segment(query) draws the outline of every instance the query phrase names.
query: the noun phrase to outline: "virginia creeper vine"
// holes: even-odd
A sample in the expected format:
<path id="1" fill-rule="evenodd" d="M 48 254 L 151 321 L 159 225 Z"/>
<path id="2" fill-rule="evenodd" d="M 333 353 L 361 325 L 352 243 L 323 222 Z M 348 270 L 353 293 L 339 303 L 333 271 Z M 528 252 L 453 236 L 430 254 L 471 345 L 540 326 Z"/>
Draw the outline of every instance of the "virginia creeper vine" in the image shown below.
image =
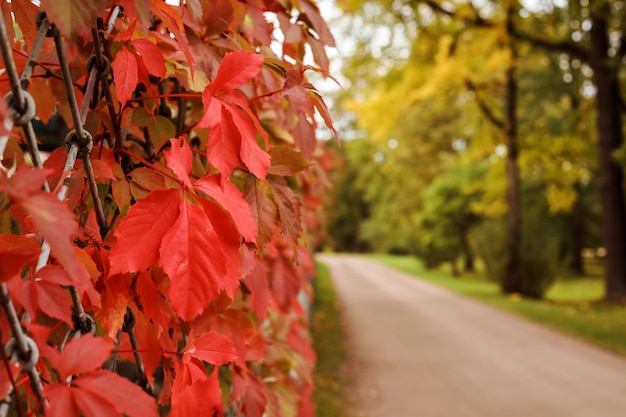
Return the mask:
<path id="1" fill-rule="evenodd" d="M 0 276 L 3 313 L 0 317 L 0 339 L 6 350 L 0 372 L 0 415 L 92 416 L 125 414 L 131 417 L 215 415 L 277 416 L 313 416 L 311 371 L 316 358 L 308 340 L 306 312 L 298 297 L 311 297 L 309 279 L 314 272 L 309 250 L 302 245 L 305 240 L 315 244 L 319 207 L 301 201 L 315 202 L 327 183 L 323 170 L 310 167 L 327 157 L 315 144 L 315 110 L 334 133 L 334 128 L 320 95 L 303 74 L 310 69 L 329 75 L 323 46 L 334 46 L 334 41 L 314 2 L 242 2 L 235 0 L 189 0 L 176 7 L 159 0 L 41 1 L 40 8 L 27 0 L 1 1 L 4 26 L 0 26 L 5 71 L 0 76 L 0 90 L 14 97 L 0 107 Z M 59 146 L 41 161 L 31 115 L 46 123 L 53 115 L 61 117 L 68 130 L 55 132 Z M 278 53 L 271 45 L 276 30 L 291 34 Z M 304 63 L 306 43 L 310 43 L 318 69 Z M 266 20 L 268 13 L 277 16 L 276 24 Z"/>

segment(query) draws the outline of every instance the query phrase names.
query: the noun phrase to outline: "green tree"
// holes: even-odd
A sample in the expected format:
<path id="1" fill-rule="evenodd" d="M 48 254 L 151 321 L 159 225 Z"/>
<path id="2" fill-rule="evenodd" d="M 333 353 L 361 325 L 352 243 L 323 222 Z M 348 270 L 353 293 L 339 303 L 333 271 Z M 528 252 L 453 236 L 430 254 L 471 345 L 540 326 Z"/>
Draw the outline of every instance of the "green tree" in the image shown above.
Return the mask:
<path id="1" fill-rule="evenodd" d="M 447 171 L 436 178 L 424 191 L 424 207 L 416 217 L 419 232 L 420 254 L 424 259 L 427 265 L 434 266 L 441 261 L 450 260 L 453 275 L 460 275 L 456 261 L 461 255 L 464 259 L 466 269 L 473 270 L 473 256 L 469 239 L 469 231 L 482 219 L 474 211 L 473 206 L 480 198 L 483 189 L 479 185 L 484 175 L 485 169 L 484 165 L 469 164 L 451 166 Z"/>
<path id="2" fill-rule="evenodd" d="M 589 67 L 570 56 L 544 52 L 531 43 L 520 41 L 520 33 L 532 33 L 541 28 L 536 17 L 544 12 L 524 9 L 518 2 L 488 2 L 478 7 L 467 1 L 442 2 L 432 1 L 394 2 L 369 1 L 356 4 L 359 27 L 376 27 L 375 20 L 389 26 L 388 42 L 382 46 L 361 45 L 351 63 L 367 68 L 352 85 L 358 102 L 351 107 L 359 114 L 359 126 L 369 133 L 369 140 L 378 144 L 384 157 L 378 178 L 385 178 L 387 188 L 395 188 L 394 197 L 403 201 L 403 210 L 399 210 L 400 202 L 371 202 L 372 218 L 365 224 L 381 236 L 382 222 L 390 218 L 393 210 L 398 218 L 414 216 L 425 208 L 423 189 L 457 161 L 489 161 L 482 200 L 476 210 L 487 216 L 499 216 L 507 213 L 509 224 L 507 282 L 502 284 L 506 292 L 518 292 L 521 280 L 521 235 L 525 229 L 532 236 L 534 232 L 522 224 L 520 181 L 532 184 L 546 196 L 551 213 L 569 212 L 576 228 L 571 235 L 578 244 L 573 246 L 571 257 L 580 270 L 581 231 L 588 221 L 579 207 L 583 195 L 591 193 L 596 165 L 594 144 L 596 135 L 590 128 L 590 120 Z M 387 151 L 384 145 L 390 137 L 397 138 L 404 147 L 399 155 Z M 561 30 L 562 22 L 553 19 L 541 23 L 550 24 L 546 32 Z M 370 176 L 370 189 L 376 188 L 376 176 Z M 410 228 L 400 233 L 419 233 L 418 229 Z M 411 221 L 393 220 L 411 226 Z M 347 71 L 359 69 L 348 64 Z M 374 71 L 376 61 L 382 66 Z M 414 237 L 406 242 L 420 240 Z"/>
<path id="3" fill-rule="evenodd" d="M 327 199 L 326 209 L 327 215 L 327 231 L 331 238 L 325 243 L 335 250 L 349 252 L 361 252 L 369 250 L 369 244 L 361 235 L 362 226 L 369 216 L 369 205 L 365 198 L 365 192 L 366 186 L 359 179 L 359 172 L 362 166 L 368 163 L 368 152 L 365 141 L 361 140 L 344 141 L 341 147 L 334 146 L 335 142 L 331 142 L 327 145 L 338 155 L 336 165 L 330 174 L 333 187 L 331 192 Z"/>
<path id="4" fill-rule="evenodd" d="M 598 185 L 600 193 L 603 244 L 606 249 L 606 280 L 605 299 L 622 302 L 626 297 L 626 208 L 624 192 L 623 170 L 614 154 L 623 146 L 624 138 L 622 115 L 622 60 L 626 53 L 626 43 L 623 34 L 625 13 L 622 1 L 602 0 L 592 1 L 582 0 L 580 1 L 569 1 L 565 7 L 561 7 L 555 2 L 549 2 L 550 6 L 541 13 L 532 14 L 531 18 L 548 25 L 542 36 L 538 36 L 534 33 L 519 30 L 516 36 L 548 51 L 566 54 L 587 64 L 593 73 L 593 87 L 586 93 L 595 97 L 596 109 L 596 126 L 598 138 Z"/>

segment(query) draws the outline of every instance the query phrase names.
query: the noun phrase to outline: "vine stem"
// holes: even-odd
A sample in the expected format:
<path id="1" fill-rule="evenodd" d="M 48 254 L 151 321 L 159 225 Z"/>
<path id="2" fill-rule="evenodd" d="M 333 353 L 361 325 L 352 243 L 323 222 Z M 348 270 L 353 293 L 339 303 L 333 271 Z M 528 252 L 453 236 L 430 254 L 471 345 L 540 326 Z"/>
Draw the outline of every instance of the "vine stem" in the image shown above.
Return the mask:
<path id="1" fill-rule="evenodd" d="M 162 170 L 153 164 L 142 158 L 123 148 L 119 148 L 115 151 L 123 153 L 133 158 L 151 168 L 157 172 L 178 183 L 179 185 L 184 186 L 184 182 L 180 179 Z"/>
<path id="2" fill-rule="evenodd" d="M 35 64 L 42 67 L 48 66 L 55 67 L 60 67 L 61 64 L 53 62 L 43 61 L 37 61 Z M 86 70 L 88 66 L 84 65 L 71 64 L 69 65 L 70 69 L 77 69 Z M 28 58 L 27 54 L 17 49 L 13 48 L 12 49 L 13 53 L 14 53 L 23 57 Z"/>
<path id="3" fill-rule="evenodd" d="M 168 94 L 162 94 L 132 98 L 127 101 L 132 102 L 138 102 L 146 100 L 154 100 L 168 98 L 202 98 L 200 93 L 191 94 L 193 93 L 170 93 Z"/>
<path id="4" fill-rule="evenodd" d="M 170 355 L 180 357 L 184 356 L 182 354 L 182 353 L 171 351 L 164 350 L 144 349 L 117 349 L 112 351 L 114 352 L 112 353 L 160 353 L 166 355 Z"/>

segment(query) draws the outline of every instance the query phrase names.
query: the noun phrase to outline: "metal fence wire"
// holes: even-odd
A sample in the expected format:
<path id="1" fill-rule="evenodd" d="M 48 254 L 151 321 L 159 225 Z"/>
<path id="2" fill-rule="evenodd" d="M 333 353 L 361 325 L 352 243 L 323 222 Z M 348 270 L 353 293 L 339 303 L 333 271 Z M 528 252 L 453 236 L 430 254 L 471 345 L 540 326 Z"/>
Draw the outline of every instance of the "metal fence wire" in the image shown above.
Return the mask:
<path id="1" fill-rule="evenodd" d="M 44 13 L 39 13 L 37 17 L 38 33 L 32 47 L 22 74 L 18 76 L 5 21 L 0 18 L 0 46 L 11 90 L 4 98 L 7 103 L 14 125 L 22 127 L 28 152 L 35 167 L 42 167 L 42 160 L 32 122 L 36 112 L 36 103 L 27 90 L 40 52 L 46 37 L 53 38 L 63 78 L 68 103 L 70 107 L 74 127 L 65 138 L 68 154 L 64 169 L 66 174 L 71 174 L 78 157 L 82 160 L 101 233 L 104 237 L 108 227 L 98 190 L 90 156 L 93 148 L 93 138 L 85 127 L 88 112 L 98 83 L 100 84 L 114 126 L 113 139 L 107 144 L 112 148 L 118 148 L 121 139 L 108 79 L 111 69 L 110 62 L 105 53 L 101 30 L 97 26 L 92 29 L 94 52 L 87 64 L 89 75 L 82 104 L 78 105 L 62 35 L 56 27 L 50 24 Z M 45 397 L 40 374 L 36 366 L 39 358 L 38 346 L 21 325 L 32 320 L 26 312 L 19 316 L 9 294 L 7 286 L 3 283 L 0 287 L 0 302 L 10 325 L 12 337 L 4 347 L 4 355 L 10 360 L 22 366 L 22 372 L 28 374 L 31 387 L 42 407 L 48 407 L 48 402 Z M 73 303 L 74 328 L 68 336 L 74 338 L 87 333 L 94 333 L 96 328 L 93 318 L 85 312 L 77 289 L 71 286 L 70 291 Z M 6 398 L 0 400 L 0 417 L 7 417 L 14 399 L 15 383 L 11 381 L 13 385 Z M 50 246 L 40 238 L 42 250 L 36 266 L 36 272 L 48 264 L 50 253 Z M 115 6 L 103 31 L 110 34 L 115 21 L 122 12 L 121 6 Z M 63 202 L 68 194 L 69 182 L 64 182 L 56 197 Z M 135 340 L 132 325 L 127 325 L 123 330 L 129 333 L 131 340 Z M 141 356 L 136 352 L 136 360 L 141 370 Z M 45 191 L 51 192 L 47 182 L 44 186 Z M 128 320 L 132 322 L 132 312 L 129 311 Z"/>

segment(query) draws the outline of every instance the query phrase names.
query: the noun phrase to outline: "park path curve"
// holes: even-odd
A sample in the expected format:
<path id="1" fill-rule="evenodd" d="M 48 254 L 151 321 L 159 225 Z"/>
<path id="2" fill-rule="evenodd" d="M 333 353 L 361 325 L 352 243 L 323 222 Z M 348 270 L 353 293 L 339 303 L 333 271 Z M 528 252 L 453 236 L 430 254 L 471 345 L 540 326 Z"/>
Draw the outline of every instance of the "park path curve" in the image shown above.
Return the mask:
<path id="1" fill-rule="evenodd" d="M 355 416 L 376 417 L 626 417 L 626 359 L 557 333 L 389 268 L 373 260 L 359 256 L 322 254 L 317 258 L 328 266 L 336 289 L 346 333 L 347 345 L 355 373 L 355 382 L 349 399 Z"/>

